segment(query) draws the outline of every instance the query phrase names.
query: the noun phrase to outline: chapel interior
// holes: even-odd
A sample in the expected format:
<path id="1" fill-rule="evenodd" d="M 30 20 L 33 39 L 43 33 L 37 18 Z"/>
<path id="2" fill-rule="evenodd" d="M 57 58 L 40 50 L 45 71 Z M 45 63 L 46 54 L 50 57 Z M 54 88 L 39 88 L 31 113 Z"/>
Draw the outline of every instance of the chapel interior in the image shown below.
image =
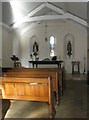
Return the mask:
<path id="1" fill-rule="evenodd" d="M 47 0 L 43 1 L 32 2 L 28 1 L 18 1 L 12 0 L 14 1 L 10 1 L 0 2 L 0 107 L 3 109 L 0 109 L 0 116 L 1 120 L 3 120 L 6 118 L 51 118 L 88 118 L 89 114 L 88 104 L 89 102 L 89 92 L 88 94 L 89 85 L 89 33 L 88 35 L 89 29 L 89 23 L 88 25 L 89 17 L 89 2 L 82 0 L 76 2 L 72 0 L 73 1 L 59 2 L 52 2 Z"/>

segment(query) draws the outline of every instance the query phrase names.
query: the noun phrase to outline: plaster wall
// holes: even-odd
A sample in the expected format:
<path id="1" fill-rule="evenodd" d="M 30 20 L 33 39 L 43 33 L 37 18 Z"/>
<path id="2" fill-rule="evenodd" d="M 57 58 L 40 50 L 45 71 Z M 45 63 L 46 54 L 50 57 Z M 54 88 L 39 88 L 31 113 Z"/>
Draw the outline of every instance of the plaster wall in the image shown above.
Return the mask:
<path id="1" fill-rule="evenodd" d="M 52 21 L 48 21 L 47 24 L 47 36 L 48 40 L 46 43 L 45 38 L 45 23 L 43 22 L 34 27 L 26 32 L 22 35 L 20 35 L 20 31 L 19 30 L 19 35 L 15 32 L 9 32 L 4 29 L 3 28 L 2 35 L 2 52 L 3 62 L 3 66 L 12 66 L 13 63 L 12 62 L 10 58 L 13 54 L 14 54 L 19 57 L 20 60 L 23 67 L 32 67 L 30 63 L 28 62 L 30 59 L 30 54 L 32 53 L 32 49 L 33 43 L 35 40 L 38 42 L 39 48 L 39 59 L 42 60 L 47 57 L 47 58 L 51 59 L 50 54 L 50 44 L 49 42 L 50 36 L 54 36 L 55 38 L 55 53 L 57 56 L 58 61 L 60 59 L 64 61 L 64 62 L 66 73 L 71 73 L 72 71 L 72 63 L 70 62 L 77 60 L 75 61 L 80 61 L 80 72 L 83 73 L 84 69 L 84 57 L 87 58 L 87 30 L 83 27 L 79 25 L 75 24 L 71 24 L 71 22 L 64 22 Z M 65 35 L 69 34 L 68 33 L 72 34 L 74 37 L 74 42 L 73 47 L 74 45 L 74 51 L 73 49 L 74 54 L 72 58 L 66 58 L 65 53 Z M 85 60 L 85 68 L 87 72 L 87 60 Z M 38 67 L 47 67 L 41 65 Z M 50 66 L 48 67 L 52 67 L 54 66 Z M 54 67 L 56 67 L 55 65 Z"/>
<path id="2" fill-rule="evenodd" d="M 12 36 L 10 32 L 11 31 L 6 30 L 8 29 L 2 28 L 2 67 L 13 67 L 13 63 L 11 59 L 11 57 L 13 53 L 13 41 Z"/>
<path id="3" fill-rule="evenodd" d="M 46 43 L 45 38 L 45 25 L 46 24 L 42 23 L 35 27 L 31 29 L 25 33 L 21 36 L 20 45 L 20 56 L 21 62 L 24 67 L 31 67 L 31 65 L 29 65 L 30 55 L 32 53 L 32 49 L 33 41 L 36 39 L 39 45 L 39 59 L 42 60 L 47 57 L 50 58 L 50 52 L 49 45 L 50 47 L 49 40 L 50 36 L 54 36 L 55 38 L 56 47 L 55 52 L 57 56 L 58 60 L 59 58 L 64 61 L 65 69 L 67 73 L 71 73 L 72 71 L 72 66 L 71 61 L 80 61 L 80 72 L 83 73 L 84 69 L 84 57 L 87 58 L 87 29 L 86 31 L 83 27 L 68 23 L 64 22 L 48 22 L 47 25 L 47 34 L 48 40 Z M 74 56 L 71 58 L 67 58 L 65 57 L 64 40 L 65 35 L 69 33 L 71 33 L 74 37 Z M 85 68 L 87 72 L 87 60 L 85 60 L 85 64 L 86 68 Z M 34 39 L 31 38 L 34 37 Z M 41 67 L 43 66 L 38 66 Z"/>

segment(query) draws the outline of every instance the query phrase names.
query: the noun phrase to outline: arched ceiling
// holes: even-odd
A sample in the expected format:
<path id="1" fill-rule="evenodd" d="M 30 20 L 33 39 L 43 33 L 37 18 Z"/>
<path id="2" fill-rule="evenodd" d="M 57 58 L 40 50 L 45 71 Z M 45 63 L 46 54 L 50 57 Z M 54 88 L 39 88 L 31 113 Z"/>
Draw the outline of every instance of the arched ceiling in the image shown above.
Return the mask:
<path id="1" fill-rule="evenodd" d="M 87 26 L 87 2 L 20 2 L 20 1 L 15 4 L 14 3 L 12 8 L 12 4 L 9 2 L 2 2 L 2 23 L 8 27 L 8 28 L 12 28 L 12 29 L 16 27 L 18 27 L 22 22 L 24 27 L 29 25 L 36 24 L 37 24 L 42 21 L 45 20 L 45 21 L 48 20 L 65 20 L 70 19 L 84 26 Z M 17 14 L 18 20 L 14 18 Z M 16 12 L 17 12 L 15 16 L 14 13 Z M 20 17 L 21 14 L 21 19 Z"/>

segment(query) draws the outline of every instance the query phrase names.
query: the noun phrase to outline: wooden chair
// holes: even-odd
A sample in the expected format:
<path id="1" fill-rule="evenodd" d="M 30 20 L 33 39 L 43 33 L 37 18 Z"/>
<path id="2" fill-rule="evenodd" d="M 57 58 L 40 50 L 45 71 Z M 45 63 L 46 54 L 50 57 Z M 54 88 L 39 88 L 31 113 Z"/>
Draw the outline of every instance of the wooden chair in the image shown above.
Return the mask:
<path id="1" fill-rule="evenodd" d="M 15 66 L 16 68 L 20 68 L 22 66 L 21 63 L 22 62 L 15 62 Z"/>

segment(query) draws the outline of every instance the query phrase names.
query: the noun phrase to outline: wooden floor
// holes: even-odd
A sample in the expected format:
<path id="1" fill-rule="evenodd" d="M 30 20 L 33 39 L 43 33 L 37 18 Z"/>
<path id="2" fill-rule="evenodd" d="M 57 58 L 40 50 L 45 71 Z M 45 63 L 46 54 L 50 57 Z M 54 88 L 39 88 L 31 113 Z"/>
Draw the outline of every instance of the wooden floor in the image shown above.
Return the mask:
<path id="1" fill-rule="evenodd" d="M 75 79 L 77 80 L 66 80 L 65 83 L 65 87 L 64 94 L 60 99 L 60 104 L 58 107 L 56 104 L 55 108 L 56 106 L 56 114 L 55 118 L 87 118 L 88 114 L 86 113 L 89 112 L 87 108 L 88 104 L 87 103 L 88 99 L 87 94 L 87 87 L 86 80 L 79 80 Z M 12 101 L 12 104 L 10 108 L 5 117 L 6 118 L 48 118 L 49 112 L 48 108 L 48 104 L 47 103 L 39 102 L 22 101 Z"/>

